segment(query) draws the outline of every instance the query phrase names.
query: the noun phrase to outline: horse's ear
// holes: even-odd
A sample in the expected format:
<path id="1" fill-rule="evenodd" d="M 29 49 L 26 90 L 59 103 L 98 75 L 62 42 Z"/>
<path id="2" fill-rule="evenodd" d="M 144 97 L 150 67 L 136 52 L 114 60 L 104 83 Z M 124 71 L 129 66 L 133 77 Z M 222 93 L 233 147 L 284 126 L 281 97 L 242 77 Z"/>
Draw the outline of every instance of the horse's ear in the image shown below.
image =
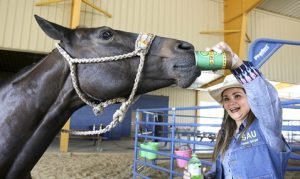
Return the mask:
<path id="1" fill-rule="evenodd" d="M 67 34 L 72 30 L 68 28 L 67 28 L 51 22 L 44 19 L 37 15 L 34 15 L 37 22 L 43 31 L 50 37 L 56 40 L 62 40 L 65 36 Z"/>

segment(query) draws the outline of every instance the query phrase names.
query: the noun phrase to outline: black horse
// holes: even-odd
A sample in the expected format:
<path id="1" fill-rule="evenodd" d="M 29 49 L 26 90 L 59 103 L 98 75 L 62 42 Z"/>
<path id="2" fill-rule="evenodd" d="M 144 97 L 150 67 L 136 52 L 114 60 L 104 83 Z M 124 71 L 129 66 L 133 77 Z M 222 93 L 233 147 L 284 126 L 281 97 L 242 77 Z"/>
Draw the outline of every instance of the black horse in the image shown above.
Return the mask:
<path id="1" fill-rule="evenodd" d="M 0 117 L 0 178 L 13 179 L 31 178 L 30 172 L 43 154 L 56 135 L 74 111 L 84 105 L 83 98 L 92 104 L 97 105 L 104 101 L 120 97 L 128 98 L 132 93 L 135 84 L 137 73 L 140 72 L 138 85 L 135 92 L 141 94 L 175 84 L 184 88 L 189 86 L 200 74 L 200 70 L 195 66 L 194 47 L 189 43 L 173 39 L 148 35 L 140 36 L 138 34 L 114 30 L 108 27 L 70 29 L 48 21 L 40 17 L 35 16 L 40 27 L 49 37 L 60 41 L 58 46 L 36 65 L 24 69 L 12 78 L 1 85 L 0 90 Z M 99 62 L 98 58 L 111 56 L 122 57 L 122 59 Z M 144 67 L 140 65 L 143 54 L 145 58 Z M 129 54 L 125 58 L 122 54 Z M 77 58 L 80 62 L 75 62 Z"/>

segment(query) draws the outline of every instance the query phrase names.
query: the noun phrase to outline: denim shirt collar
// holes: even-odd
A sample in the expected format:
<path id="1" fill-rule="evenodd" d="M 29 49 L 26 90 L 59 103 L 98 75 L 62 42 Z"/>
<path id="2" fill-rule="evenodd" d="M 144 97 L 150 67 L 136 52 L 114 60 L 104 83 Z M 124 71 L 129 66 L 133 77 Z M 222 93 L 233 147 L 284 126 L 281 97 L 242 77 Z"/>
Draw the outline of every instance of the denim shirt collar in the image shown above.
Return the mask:
<path id="1" fill-rule="evenodd" d="M 245 118 L 239 127 L 238 131 L 236 131 L 235 135 L 234 133 L 234 138 L 237 139 L 238 139 L 240 135 L 243 130 L 247 125 L 247 121 Z"/>

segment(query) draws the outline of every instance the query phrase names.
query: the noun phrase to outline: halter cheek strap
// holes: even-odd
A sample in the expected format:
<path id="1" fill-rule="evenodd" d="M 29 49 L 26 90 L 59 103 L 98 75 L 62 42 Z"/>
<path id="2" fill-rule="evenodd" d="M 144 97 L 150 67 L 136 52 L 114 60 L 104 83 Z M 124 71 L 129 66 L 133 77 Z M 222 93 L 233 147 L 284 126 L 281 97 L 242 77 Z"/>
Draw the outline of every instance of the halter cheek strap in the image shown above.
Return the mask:
<path id="1" fill-rule="evenodd" d="M 112 122 L 103 129 L 101 129 L 94 131 L 71 131 L 72 134 L 79 135 L 90 135 L 101 134 L 111 130 L 115 126 L 124 119 L 125 114 L 132 103 L 135 99 L 135 95 L 143 68 L 145 59 L 145 55 L 147 54 L 149 50 L 155 35 L 148 33 L 140 33 L 135 43 L 135 50 L 132 52 L 126 54 L 108 57 L 94 58 L 83 58 L 81 59 L 73 58 L 62 48 L 56 43 L 56 47 L 61 55 L 66 59 L 69 64 L 70 68 L 70 74 L 72 81 L 73 86 L 80 99 L 88 105 L 92 107 L 95 115 L 97 115 L 103 112 L 104 108 L 111 104 L 118 103 L 116 102 L 121 102 L 122 104 L 118 110 L 114 113 Z M 76 65 L 74 64 L 81 63 L 99 63 L 111 61 L 116 61 L 121 59 L 133 57 L 134 56 L 140 56 L 140 62 L 135 79 L 134 85 L 130 95 L 128 99 L 122 98 L 117 98 L 113 99 L 97 104 L 87 99 L 84 94 L 79 87 L 78 82 L 76 71 Z"/>

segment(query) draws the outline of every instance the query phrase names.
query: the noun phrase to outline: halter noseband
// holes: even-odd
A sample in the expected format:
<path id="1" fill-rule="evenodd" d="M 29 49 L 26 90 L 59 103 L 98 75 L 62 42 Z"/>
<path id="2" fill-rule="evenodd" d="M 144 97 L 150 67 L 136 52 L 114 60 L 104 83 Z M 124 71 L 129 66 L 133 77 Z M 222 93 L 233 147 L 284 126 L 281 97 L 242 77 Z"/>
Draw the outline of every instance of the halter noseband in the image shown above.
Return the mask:
<path id="1" fill-rule="evenodd" d="M 115 104 L 113 103 L 121 102 L 122 104 L 118 110 L 114 113 L 112 122 L 103 129 L 99 129 L 98 131 L 72 131 L 71 134 L 84 135 L 91 135 L 104 133 L 110 130 L 123 120 L 125 114 L 129 107 L 135 99 L 134 97 L 137 89 L 140 78 L 141 73 L 143 69 L 145 57 L 149 50 L 155 35 L 148 33 L 140 33 L 135 43 L 135 50 L 132 52 L 126 54 L 108 57 L 94 58 L 80 58 L 82 59 L 73 58 L 61 47 L 56 43 L 56 47 L 61 55 L 66 59 L 69 64 L 70 68 L 70 74 L 72 81 L 73 86 L 80 99 L 88 105 L 92 107 L 95 115 L 100 114 L 104 109 L 104 108 L 110 104 Z M 134 85 L 130 95 L 128 99 L 122 98 L 117 98 L 105 101 L 98 104 L 90 101 L 85 97 L 84 93 L 80 90 L 76 73 L 76 65 L 74 64 L 81 63 L 99 63 L 111 61 L 116 61 L 121 59 L 133 57 L 134 56 L 140 56 L 140 62 L 135 79 Z"/>

